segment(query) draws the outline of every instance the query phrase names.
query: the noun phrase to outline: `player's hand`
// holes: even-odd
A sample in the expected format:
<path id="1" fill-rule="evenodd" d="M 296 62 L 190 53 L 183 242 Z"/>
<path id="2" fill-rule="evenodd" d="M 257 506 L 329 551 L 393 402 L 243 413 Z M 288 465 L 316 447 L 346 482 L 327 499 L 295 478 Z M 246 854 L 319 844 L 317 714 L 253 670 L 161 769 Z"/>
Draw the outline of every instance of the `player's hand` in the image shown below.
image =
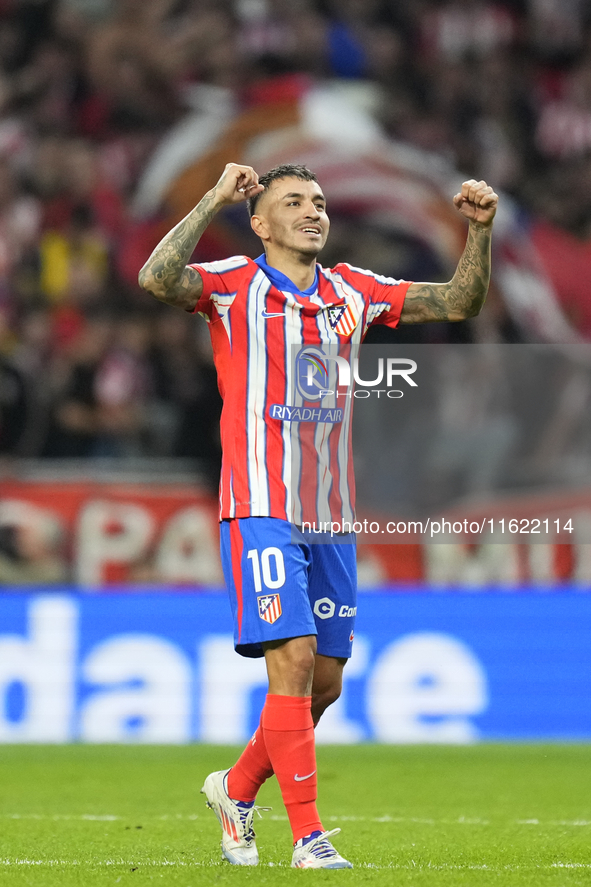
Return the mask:
<path id="1" fill-rule="evenodd" d="M 497 210 L 498 196 L 486 182 L 470 180 L 463 183 L 460 192 L 454 196 L 453 201 L 458 211 L 470 221 L 486 226 L 491 225 Z"/>
<path id="2" fill-rule="evenodd" d="M 214 190 L 216 197 L 226 206 L 244 201 L 264 190 L 264 186 L 258 184 L 258 175 L 252 167 L 233 163 L 228 163 Z"/>

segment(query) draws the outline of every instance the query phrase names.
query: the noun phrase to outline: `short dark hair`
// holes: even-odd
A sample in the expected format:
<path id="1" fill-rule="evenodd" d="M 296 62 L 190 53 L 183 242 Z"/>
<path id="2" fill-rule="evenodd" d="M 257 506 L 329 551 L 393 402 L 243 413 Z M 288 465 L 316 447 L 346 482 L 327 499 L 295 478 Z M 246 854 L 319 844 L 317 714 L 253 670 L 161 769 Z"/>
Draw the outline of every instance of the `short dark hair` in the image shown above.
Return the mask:
<path id="1" fill-rule="evenodd" d="M 316 175 L 304 165 L 292 164 L 283 164 L 273 168 L 266 173 L 259 177 L 259 184 L 264 185 L 265 191 L 260 192 L 247 200 L 247 207 L 249 215 L 252 216 L 255 212 L 257 203 L 260 198 L 275 180 L 291 177 L 297 178 L 303 181 L 318 181 Z"/>

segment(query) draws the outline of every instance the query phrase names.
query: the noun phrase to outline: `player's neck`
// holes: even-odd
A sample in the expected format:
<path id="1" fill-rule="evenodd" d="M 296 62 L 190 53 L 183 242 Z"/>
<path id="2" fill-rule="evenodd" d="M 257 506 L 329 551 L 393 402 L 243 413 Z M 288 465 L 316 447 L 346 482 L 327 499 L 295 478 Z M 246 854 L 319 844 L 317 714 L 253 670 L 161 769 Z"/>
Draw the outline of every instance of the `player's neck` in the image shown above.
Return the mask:
<path id="1" fill-rule="evenodd" d="M 268 265 L 276 269 L 288 277 L 295 285 L 299 291 L 305 291 L 314 283 L 316 276 L 316 257 L 294 253 L 283 250 L 281 251 L 268 248 L 266 255 L 266 261 Z"/>

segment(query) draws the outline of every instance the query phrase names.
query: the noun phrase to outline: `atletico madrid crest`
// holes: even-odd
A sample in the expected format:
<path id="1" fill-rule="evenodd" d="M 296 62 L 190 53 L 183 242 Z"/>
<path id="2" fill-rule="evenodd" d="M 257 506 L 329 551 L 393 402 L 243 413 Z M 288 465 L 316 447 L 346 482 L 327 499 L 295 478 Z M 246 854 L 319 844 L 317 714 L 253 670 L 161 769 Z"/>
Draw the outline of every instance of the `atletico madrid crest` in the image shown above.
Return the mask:
<path id="1" fill-rule="evenodd" d="M 333 307 L 328 310 L 328 316 L 329 322 L 333 330 L 338 334 L 343 336 L 347 336 L 352 333 L 357 323 L 357 319 L 355 316 L 350 304 L 346 303 L 345 305 L 338 307 Z"/>
<path id="2" fill-rule="evenodd" d="M 281 603 L 279 594 L 271 594 L 257 597 L 259 617 L 268 623 L 271 624 L 275 623 L 282 613 Z"/>

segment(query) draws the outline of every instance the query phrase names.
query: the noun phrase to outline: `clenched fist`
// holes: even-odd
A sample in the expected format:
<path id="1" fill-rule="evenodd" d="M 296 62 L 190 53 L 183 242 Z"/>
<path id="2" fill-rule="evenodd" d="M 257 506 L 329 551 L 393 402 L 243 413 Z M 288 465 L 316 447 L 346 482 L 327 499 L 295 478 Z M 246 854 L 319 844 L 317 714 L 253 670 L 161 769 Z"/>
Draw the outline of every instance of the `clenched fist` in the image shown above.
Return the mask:
<path id="1" fill-rule="evenodd" d="M 244 201 L 264 190 L 264 186 L 258 184 L 258 175 L 252 167 L 228 162 L 222 175 L 212 191 L 221 204 L 230 205 Z"/>
<path id="2" fill-rule="evenodd" d="M 453 201 L 459 212 L 472 222 L 487 226 L 491 225 L 497 209 L 498 201 L 498 196 L 486 182 L 470 180 L 463 183 L 460 192 L 454 196 Z"/>

